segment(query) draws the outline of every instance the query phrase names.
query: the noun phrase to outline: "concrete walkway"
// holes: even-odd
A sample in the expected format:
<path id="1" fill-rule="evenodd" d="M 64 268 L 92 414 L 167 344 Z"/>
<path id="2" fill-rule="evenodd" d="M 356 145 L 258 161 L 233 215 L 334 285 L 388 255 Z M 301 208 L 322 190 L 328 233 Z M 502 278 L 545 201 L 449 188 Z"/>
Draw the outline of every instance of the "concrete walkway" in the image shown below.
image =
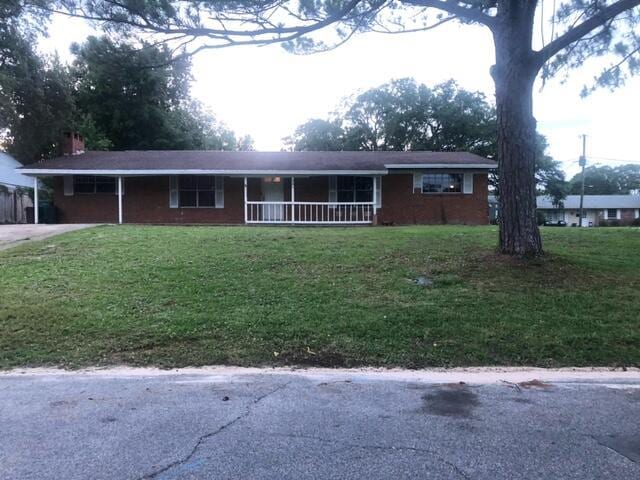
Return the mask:
<path id="1" fill-rule="evenodd" d="M 0 250 L 12 247 L 33 240 L 39 240 L 72 231 L 93 227 L 96 224 L 10 224 L 8 225 L 0 225 Z"/>
<path id="2" fill-rule="evenodd" d="M 163 371 L 148 369 L 121 369 L 75 372 L 34 370 L 0 373 L 0 478 L 15 479 L 273 479 L 384 479 L 393 478 L 438 479 L 640 479 L 640 372 L 479 370 L 424 372 L 354 370 L 214 369 Z"/>

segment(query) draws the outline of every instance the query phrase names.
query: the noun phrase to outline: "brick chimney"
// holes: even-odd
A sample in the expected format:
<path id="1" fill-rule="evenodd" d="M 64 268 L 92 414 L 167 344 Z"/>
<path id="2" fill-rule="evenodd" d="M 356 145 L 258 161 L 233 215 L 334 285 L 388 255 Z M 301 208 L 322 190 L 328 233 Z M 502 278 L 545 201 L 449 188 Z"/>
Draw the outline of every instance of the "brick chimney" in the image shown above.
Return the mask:
<path id="1" fill-rule="evenodd" d="M 85 146 L 83 137 L 77 132 L 71 131 L 67 131 L 63 133 L 62 152 L 64 156 L 73 156 L 83 154 L 85 151 Z"/>

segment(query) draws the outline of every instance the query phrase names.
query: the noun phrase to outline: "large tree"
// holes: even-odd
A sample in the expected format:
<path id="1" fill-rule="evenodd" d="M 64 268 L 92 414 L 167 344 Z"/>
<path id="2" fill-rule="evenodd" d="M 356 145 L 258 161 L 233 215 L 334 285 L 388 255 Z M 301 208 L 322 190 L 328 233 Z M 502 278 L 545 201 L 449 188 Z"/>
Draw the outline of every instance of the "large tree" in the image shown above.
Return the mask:
<path id="1" fill-rule="evenodd" d="M 102 132 L 116 150 L 135 149 L 205 149 L 228 150 L 237 147 L 234 133 L 218 123 L 214 117 L 190 97 L 191 76 L 189 58 L 182 58 L 174 62 L 168 47 L 144 44 L 139 48 L 127 43 L 117 43 L 106 37 L 89 37 L 86 42 L 72 47 L 75 58 L 72 69 L 76 77 L 76 102 L 79 110 L 92 118 L 98 131 Z"/>
<path id="2" fill-rule="evenodd" d="M 297 127 L 292 136 L 285 138 L 285 143 L 293 150 L 313 151 L 356 150 L 404 150 L 467 151 L 491 158 L 497 158 L 497 124 L 495 107 L 479 92 L 471 92 L 460 88 L 452 79 L 431 88 L 412 79 L 407 78 L 392 81 L 345 99 L 330 119 L 312 119 Z M 537 193 L 549 195 L 560 201 L 566 194 L 566 184 L 561 165 L 546 153 L 548 145 L 544 136 L 538 135 L 535 171 Z M 489 177 L 494 194 L 499 192 L 499 177 L 495 172 Z"/>
<path id="3" fill-rule="evenodd" d="M 640 165 L 634 164 L 628 164 L 617 166 L 608 166 L 596 165 L 585 168 L 585 193 L 593 195 L 600 194 L 619 194 L 640 193 Z M 571 194 L 579 194 L 581 190 L 582 174 L 577 174 L 569 181 L 569 189 Z"/>
<path id="4" fill-rule="evenodd" d="M 333 48 L 361 31 L 392 32 L 426 30 L 451 21 L 480 25 L 489 29 L 493 36 L 496 61 L 491 70 L 495 85 L 498 123 L 498 156 L 500 175 L 500 250 L 505 253 L 521 255 L 537 255 L 542 253 L 542 243 L 536 222 L 535 203 L 536 122 L 533 115 L 532 93 L 534 81 L 541 71 L 546 78 L 562 69 L 581 66 L 588 57 L 612 53 L 620 58 L 598 76 L 598 82 L 612 86 L 619 85 L 627 75 L 640 69 L 640 37 L 637 33 L 640 0 L 527 0 L 237 0 L 233 1 L 171 0 L 144 2 L 137 0 L 52 0 L 45 8 L 97 21 L 115 31 L 132 31 L 147 35 L 159 35 L 176 47 L 192 53 L 202 50 L 240 45 L 258 45 L 285 43 L 291 50 L 304 51 Z M 543 45 L 535 49 L 533 40 L 536 18 L 541 19 Z M 330 30 L 320 40 L 313 32 Z"/>

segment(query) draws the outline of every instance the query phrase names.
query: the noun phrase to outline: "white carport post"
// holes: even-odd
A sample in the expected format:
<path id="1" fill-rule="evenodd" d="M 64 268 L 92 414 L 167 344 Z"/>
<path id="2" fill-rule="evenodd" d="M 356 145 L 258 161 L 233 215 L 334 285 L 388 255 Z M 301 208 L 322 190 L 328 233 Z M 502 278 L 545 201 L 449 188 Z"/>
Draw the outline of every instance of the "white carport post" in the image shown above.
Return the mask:
<path id="1" fill-rule="evenodd" d="M 291 216 L 292 224 L 296 224 L 295 213 L 295 177 L 291 176 Z"/>
<path id="2" fill-rule="evenodd" d="M 34 177 L 34 187 L 33 185 L 34 191 L 34 224 L 38 224 L 39 222 L 38 205 L 39 207 L 38 190 L 38 177 Z"/>
<path id="3" fill-rule="evenodd" d="M 117 189 L 118 197 L 118 223 L 121 224 L 123 223 L 123 215 L 122 186 L 122 177 L 118 175 L 117 179 L 118 181 L 117 185 L 118 191 Z"/>
<path id="4" fill-rule="evenodd" d="M 371 220 L 372 224 L 375 220 L 377 203 L 377 179 L 374 175 L 374 177 L 372 177 L 373 197 L 372 195 L 373 201 L 372 212 L 371 216 Z"/>
<path id="5" fill-rule="evenodd" d="M 247 177 L 244 177 L 244 216 L 245 224 L 247 223 L 248 219 L 248 214 L 247 207 L 248 209 L 247 200 L 248 195 L 247 194 L 248 186 L 247 181 Z"/>

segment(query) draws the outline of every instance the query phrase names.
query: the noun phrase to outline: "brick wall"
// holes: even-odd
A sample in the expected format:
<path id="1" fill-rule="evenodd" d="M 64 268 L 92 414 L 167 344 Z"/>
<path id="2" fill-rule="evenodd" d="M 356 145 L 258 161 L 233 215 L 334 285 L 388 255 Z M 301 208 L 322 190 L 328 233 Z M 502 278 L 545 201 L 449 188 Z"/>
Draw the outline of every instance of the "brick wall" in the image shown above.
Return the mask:
<path id="1" fill-rule="evenodd" d="M 413 191 L 413 174 L 392 174 L 382 178 L 382 208 L 379 212 L 379 220 L 399 224 L 438 224 L 447 223 L 470 224 L 488 224 L 487 174 L 474 174 L 474 194 L 421 194 L 419 190 Z M 170 223 L 237 224 L 244 223 L 243 178 L 224 177 L 224 208 L 169 208 L 169 177 L 160 177 L 124 177 L 123 217 L 124 223 Z M 118 218 L 117 194 L 76 194 L 65 197 L 62 177 L 54 177 L 54 203 L 58 209 L 58 220 L 62 223 L 116 223 Z M 328 177 L 296 178 L 296 201 L 328 201 Z M 261 200 L 260 178 L 250 178 L 248 182 L 248 195 L 250 200 Z M 290 179 L 283 179 L 285 201 L 290 200 Z"/>
<path id="2" fill-rule="evenodd" d="M 124 183 L 123 208 L 123 219 L 125 223 L 176 223 L 231 224 L 244 223 L 243 178 L 224 177 L 224 208 L 169 208 L 169 177 L 128 177 L 123 179 Z M 63 196 L 63 177 L 54 177 L 54 203 L 58 210 L 58 218 L 60 223 L 116 223 L 118 214 L 117 194 L 100 194 Z"/>
<path id="3" fill-rule="evenodd" d="M 422 194 L 419 189 L 413 189 L 413 174 L 392 174 L 382 177 L 382 206 L 378 216 L 379 222 L 401 224 L 469 224 L 476 225 L 489 223 L 488 210 L 488 175 L 484 173 L 475 173 L 474 178 L 473 194 L 456 193 L 442 194 Z"/>

